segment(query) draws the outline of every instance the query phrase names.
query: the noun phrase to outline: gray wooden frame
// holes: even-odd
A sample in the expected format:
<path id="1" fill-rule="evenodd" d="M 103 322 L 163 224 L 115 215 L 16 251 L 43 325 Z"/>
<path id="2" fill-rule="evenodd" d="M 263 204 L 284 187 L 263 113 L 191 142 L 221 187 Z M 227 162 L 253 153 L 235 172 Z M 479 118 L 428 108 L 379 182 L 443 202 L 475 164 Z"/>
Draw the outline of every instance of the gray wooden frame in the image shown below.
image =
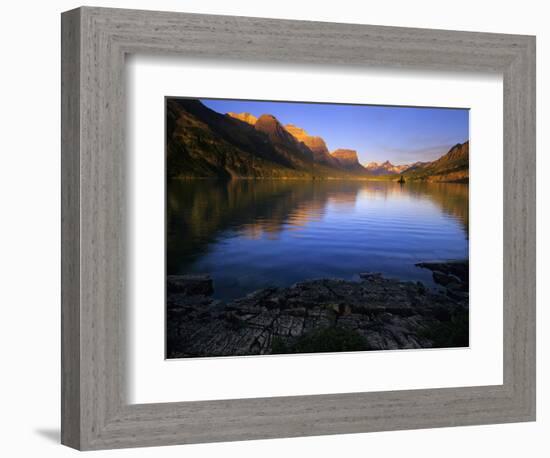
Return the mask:
<path id="1" fill-rule="evenodd" d="M 266 19 L 83 7 L 62 14 L 62 443 L 81 450 L 346 433 L 526 421 L 535 420 L 535 37 L 526 36 Z M 125 89 L 124 64 L 127 53 L 153 53 L 276 62 L 477 71 L 503 73 L 504 82 L 504 385 L 454 388 L 136 405 L 128 404 L 125 397 L 126 213 Z"/>

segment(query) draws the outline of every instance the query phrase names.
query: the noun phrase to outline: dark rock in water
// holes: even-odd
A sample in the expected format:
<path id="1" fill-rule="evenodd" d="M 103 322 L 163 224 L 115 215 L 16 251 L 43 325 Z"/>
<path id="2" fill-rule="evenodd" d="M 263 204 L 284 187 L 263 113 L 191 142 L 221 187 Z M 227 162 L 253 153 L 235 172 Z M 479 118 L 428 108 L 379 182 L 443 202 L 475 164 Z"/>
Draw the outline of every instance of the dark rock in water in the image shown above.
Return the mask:
<path id="1" fill-rule="evenodd" d="M 416 283 L 418 290 L 419 294 L 425 294 L 426 292 L 426 288 L 425 286 L 422 282 L 418 281 Z"/>
<path id="2" fill-rule="evenodd" d="M 455 289 L 448 288 L 446 291 L 447 295 L 457 300 L 463 300 L 467 301 L 469 298 L 469 293 L 467 292 Z"/>
<path id="3" fill-rule="evenodd" d="M 382 274 L 378 272 L 362 272 L 364 273 L 359 273 L 359 277 L 362 279 L 374 279 L 381 278 L 382 276 Z"/>
<path id="4" fill-rule="evenodd" d="M 435 282 L 441 285 L 446 286 L 453 282 L 456 277 L 437 271 L 433 271 L 432 275 Z"/>
<path id="5" fill-rule="evenodd" d="M 434 262 L 425 262 L 417 263 L 416 266 L 428 269 L 435 273 L 436 271 L 442 274 L 451 275 L 461 282 L 467 285 L 469 284 L 469 263 L 466 259 L 462 261 Z"/>
<path id="6" fill-rule="evenodd" d="M 361 281 L 348 281 L 336 279 L 320 279 L 301 282 L 287 288 L 265 288 L 224 305 L 207 296 L 214 290 L 209 276 L 182 276 L 169 278 L 168 296 L 167 345 L 169 358 L 333 351 L 374 350 L 460 346 L 468 346 L 468 293 L 464 289 L 464 284 L 456 274 L 438 267 L 437 271 L 451 278 L 450 289 L 439 290 L 426 288 L 422 283 L 387 279 L 377 273 L 360 274 Z M 453 272 L 460 271 L 453 266 Z"/>
<path id="7" fill-rule="evenodd" d="M 458 291 L 463 292 L 468 292 L 468 285 L 465 284 L 459 281 L 452 281 L 446 285 L 446 288 L 453 291 L 458 292 Z"/>
<path id="8" fill-rule="evenodd" d="M 211 295 L 213 292 L 213 282 L 211 277 L 207 274 L 190 274 L 186 275 L 171 275 L 167 276 L 167 289 L 169 293 L 180 293 L 190 295 Z"/>

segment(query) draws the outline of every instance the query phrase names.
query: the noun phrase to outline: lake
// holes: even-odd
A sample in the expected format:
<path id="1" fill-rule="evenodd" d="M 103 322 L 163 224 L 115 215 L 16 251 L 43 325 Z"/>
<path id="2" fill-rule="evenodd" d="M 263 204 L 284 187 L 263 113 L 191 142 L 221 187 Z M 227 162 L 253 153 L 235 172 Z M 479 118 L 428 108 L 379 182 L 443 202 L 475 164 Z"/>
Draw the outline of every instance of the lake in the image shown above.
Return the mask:
<path id="1" fill-rule="evenodd" d="M 270 286 L 289 286 L 299 281 L 321 278 L 357 279 L 360 272 L 379 272 L 388 277 L 409 280 L 419 280 L 430 286 L 434 286 L 430 271 L 416 267 L 414 263 L 436 260 L 466 259 L 468 255 L 468 206 L 469 188 L 467 184 L 427 183 L 414 182 L 402 184 L 383 181 L 277 180 L 169 180 L 167 186 L 167 274 L 209 273 L 214 281 L 214 297 L 226 301 L 243 296 L 258 289 Z"/>

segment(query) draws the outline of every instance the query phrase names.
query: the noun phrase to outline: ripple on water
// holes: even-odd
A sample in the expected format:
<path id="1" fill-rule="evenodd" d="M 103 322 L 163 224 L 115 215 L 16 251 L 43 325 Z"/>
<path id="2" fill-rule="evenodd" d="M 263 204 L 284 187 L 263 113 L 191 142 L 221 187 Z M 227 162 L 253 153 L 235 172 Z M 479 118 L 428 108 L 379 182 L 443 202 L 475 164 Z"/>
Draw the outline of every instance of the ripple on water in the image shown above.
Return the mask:
<path id="1" fill-rule="evenodd" d="M 413 265 L 422 260 L 467 258 L 468 252 L 468 185 L 416 184 L 410 187 L 391 183 L 347 182 L 320 182 L 313 185 L 309 182 L 265 183 L 258 181 L 253 186 L 243 186 L 238 182 L 226 183 L 200 182 L 169 183 L 168 216 L 167 273 L 208 272 L 213 276 L 217 298 L 231 299 L 265 286 L 286 286 L 305 279 L 328 277 L 354 279 L 360 271 L 377 271 L 396 278 L 431 282 L 431 275 Z M 170 202 L 180 202 L 187 204 L 170 207 Z"/>

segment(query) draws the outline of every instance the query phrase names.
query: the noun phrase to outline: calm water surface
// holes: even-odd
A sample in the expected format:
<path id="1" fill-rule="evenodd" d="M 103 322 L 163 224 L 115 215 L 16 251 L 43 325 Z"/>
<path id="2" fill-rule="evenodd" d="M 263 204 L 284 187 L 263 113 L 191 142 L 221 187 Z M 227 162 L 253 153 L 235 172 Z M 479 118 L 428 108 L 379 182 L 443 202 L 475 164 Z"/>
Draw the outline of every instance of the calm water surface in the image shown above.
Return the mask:
<path id="1" fill-rule="evenodd" d="M 422 281 L 432 286 L 431 272 L 414 266 L 417 261 L 463 259 L 468 257 L 468 184 L 405 183 L 348 181 L 240 180 L 221 182 L 206 180 L 169 181 L 167 189 L 167 274 L 208 273 L 214 278 L 215 297 L 228 301 L 267 286 L 287 286 L 306 279 L 333 277 L 345 279 L 357 279 L 360 272 L 370 271 L 381 272 L 389 277 Z"/>

